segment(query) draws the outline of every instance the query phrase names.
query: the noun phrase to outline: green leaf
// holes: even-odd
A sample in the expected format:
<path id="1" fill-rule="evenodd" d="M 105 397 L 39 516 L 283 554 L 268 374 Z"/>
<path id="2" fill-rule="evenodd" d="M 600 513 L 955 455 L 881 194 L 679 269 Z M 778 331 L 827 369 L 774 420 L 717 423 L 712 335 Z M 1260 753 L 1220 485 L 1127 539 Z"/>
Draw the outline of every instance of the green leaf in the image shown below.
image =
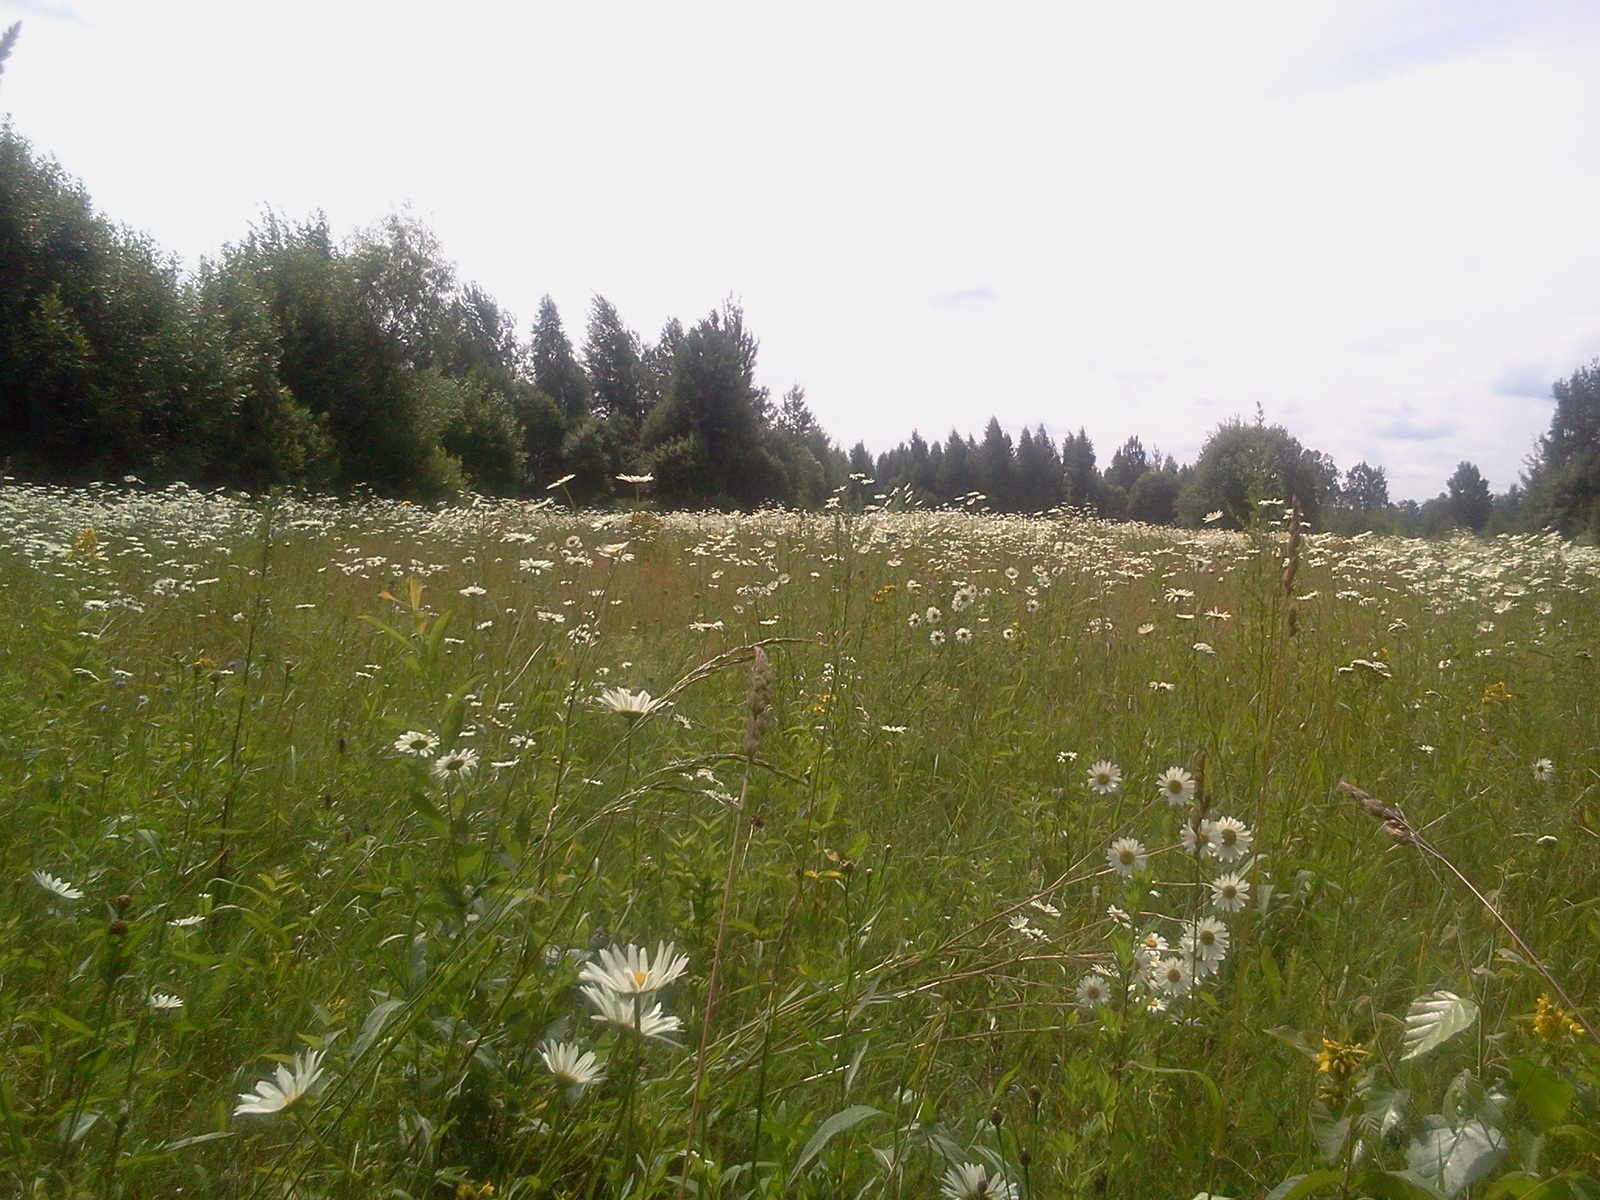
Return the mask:
<path id="1" fill-rule="evenodd" d="M 1342 1172 L 1328 1169 L 1324 1169 L 1307 1174 L 1292 1176 L 1285 1179 L 1266 1196 L 1265 1200 L 1301 1200 L 1330 1185 L 1339 1183 L 1343 1177 Z"/>
<path id="2" fill-rule="evenodd" d="M 791 1173 L 790 1180 L 791 1184 L 797 1179 L 806 1166 L 820 1154 L 834 1137 L 873 1117 L 888 1115 L 882 1111 L 867 1105 L 853 1105 L 825 1119 L 804 1148 Z"/>
<path id="3" fill-rule="evenodd" d="M 1469 1120 L 1454 1130 L 1440 1114 L 1433 1114 L 1425 1119 L 1422 1128 L 1407 1147 L 1407 1162 L 1411 1172 L 1447 1196 L 1454 1196 L 1480 1178 L 1504 1156 L 1508 1148 L 1505 1135 L 1476 1119 Z"/>
<path id="4" fill-rule="evenodd" d="M 1474 1001 L 1444 990 L 1421 996 L 1413 1002 L 1405 1018 L 1404 1052 L 1401 1061 L 1415 1058 L 1429 1052 L 1472 1025 L 1478 1016 L 1478 1007 Z"/>
<path id="5" fill-rule="evenodd" d="M 1266 1033 L 1313 1060 L 1317 1058 L 1322 1049 L 1316 1035 L 1287 1026 L 1266 1028 Z"/>
<path id="6" fill-rule="evenodd" d="M 404 1000 L 391 998 L 376 1005 L 366 1018 L 350 1053 L 351 1060 L 359 1059 L 381 1034 L 390 1017 L 404 1005 Z"/>
<path id="7" fill-rule="evenodd" d="M 1373 1170 L 1364 1174 L 1353 1182 L 1353 1193 L 1368 1195 L 1378 1200 L 1440 1200 L 1440 1194 L 1424 1182 L 1405 1172 Z"/>
<path id="8" fill-rule="evenodd" d="M 1342 1157 L 1350 1135 L 1351 1119 L 1350 1114 L 1336 1115 L 1332 1109 L 1320 1101 L 1312 1101 L 1309 1112 L 1310 1126 L 1320 1154 L 1324 1162 L 1331 1165 Z"/>
<path id="9" fill-rule="evenodd" d="M 1509 1064 L 1514 1093 L 1542 1128 L 1548 1131 L 1562 1122 L 1566 1117 L 1576 1092 L 1575 1086 L 1553 1071 L 1527 1058 L 1515 1058 Z"/>

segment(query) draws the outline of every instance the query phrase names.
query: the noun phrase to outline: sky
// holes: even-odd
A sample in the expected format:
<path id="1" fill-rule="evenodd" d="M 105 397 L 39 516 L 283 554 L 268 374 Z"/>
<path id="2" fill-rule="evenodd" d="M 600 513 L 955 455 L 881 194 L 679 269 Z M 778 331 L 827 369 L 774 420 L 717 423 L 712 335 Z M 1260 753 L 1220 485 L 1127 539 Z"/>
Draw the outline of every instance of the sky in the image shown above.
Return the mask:
<path id="1" fill-rule="evenodd" d="M 761 341 L 757 379 L 779 396 L 796 382 L 834 440 L 885 451 L 911 433 L 980 432 L 992 414 L 1009 430 L 1088 431 L 1103 464 L 1128 436 L 1189 462 L 1220 422 L 1262 414 L 1346 468 L 1361 460 L 1386 467 L 1393 498 L 1435 496 L 1460 460 L 1474 461 L 1497 492 L 1515 482 L 1553 410 L 1549 387 L 1600 354 L 1600 5 L 1591 0 L 1145 0 L 1141 3 L 673 0 L 430 4 L 344 0 L 0 0 L 0 24 L 24 23 L 0 85 L 0 114 L 83 183 L 103 214 L 146 233 L 190 266 L 239 238 L 269 209 L 294 219 L 322 210 L 342 236 L 406 209 L 435 230 L 449 259 L 517 316 L 525 337 L 541 296 L 552 295 L 576 344 L 599 294 L 649 340 L 672 315 L 690 323 L 732 297 Z"/>

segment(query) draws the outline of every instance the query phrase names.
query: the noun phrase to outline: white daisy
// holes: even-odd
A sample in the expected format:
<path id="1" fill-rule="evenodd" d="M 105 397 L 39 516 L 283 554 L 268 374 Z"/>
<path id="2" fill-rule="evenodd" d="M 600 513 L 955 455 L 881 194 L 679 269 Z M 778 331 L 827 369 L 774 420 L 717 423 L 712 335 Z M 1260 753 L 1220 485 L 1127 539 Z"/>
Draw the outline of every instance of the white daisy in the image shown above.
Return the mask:
<path id="1" fill-rule="evenodd" d="M 972 641 L 973 635 L 971 629 L 962 626 L 955 631 L 954 636 L 957 643 L 963 645 L 968 645 Z"/>
<path id="2" fill-rule="evenodd" d="M 1088 770 L 1088 785 L 1092 791 L 1104 795 L 1113 793 L 1120 787 L 1122 776 L 1121 768 L 1109 760 L 1101 760 L 1094 763 Z"/>
<path id="3" fill-rule="evenodd" d="M 1538 782 L 1549 782 L 1555 777 L 1555 766 L 1550 758 L 1540 758 L 1533 763 L 1532 772 L 1534 779 Z"/>
<path id="4" fill-rule="evenodd" d="M 258 1082 L 253 1093 L 242 1093 L 238 1095 L 239 1102 L 234 1111 L 235 1116 L 250 1114 L 272 1114 L 288 1108 L 314 1089 L 321 1076 L 321 1051 L 311 1050 L 296 1055 L 293 1061 L 293 1070 L 281 1064 L 276 1068 L 273 1078 Z"/>
<path id="5" fill-rule="evenodd" d="M 1167 996 L 1182 996 L 1191 989 L 1193 982 L 1193 972 L 1187 960 L 1178 956 L 1169 956 L 1158 961 L 1147 975 L 1150 985 L 1155 989 Z"/>
<path id="6" fill-rule="evenodd" d="M 1186 930 L 1183 940 L 1183 949 L 1198 963 L 1219 963 L 1226 958 L 1229 946 L 1229 932 L 1226 925 L 1219 918 L 1207 916 L 1192 923 Z"/>
<path id="7" fill-rule="evenodd" d="M 579 982 L 596 985 L 620 995 L 648 995 L 665 987 L 680 978 L 688 968 L 688 955 L 678 954 L 674 943 L 659 943 L 653 961 L 647 948 L 630 945 L 610 947 L 599 952 L 599 962 L 586 963 L 580 972 Z"/>
<path id="8" fill-rule="evenodd" d="M 393 744 L 393 749 L 402 754 L 418 757 L 430 757 L 439 745 L 439 739 L 431 733 L 413 730 L 401 734 Z"/>
<path id="9" fill-rule="evenodd" d="M 1090 1008 L 1106 1004 L 1110 999 L 1110 990 L 1107 979 L 1097 973 L 1092 972 L 1083 976 L 1078 983 L 1075 992 L 1077 1003 L 1084 1007 Z"/>
<path id="10" fill-rule="evenodd" d="M 926 611 L 925 618 L 928 624 L 932 626 L 936 626 L 940 624 L 942 620 L 942 611 L 936 606 L 930 606 Z"/>
<path id="11" fill-rule="evenodd" d="M 920 614 L 916 613 L 911 613 L 908 618 L 908 626 L 913 629 L 919 628 L 922 623 L 922 618 Z"/>
<path id="12" fill-rule="evenodd" d="M 1232 863 L 1240 861 L 1249 855 L 1254 835 L 1247 825 L 1233 817 L 1223 816 L 1211 822 L 1212 852 L 1218 860 L 1224 863 Z"/>
<path id="13" fill-rule="evenodd" d="M 477 766 L 478 758 L 476 751 L 469 749 L 456 749 L 440 756 L 432 763 L 431 772 L 434 778 L 442 782 L 463 779 L 471 774 Z"/>
<path id="14" fill-rule="evenodd" d="M 1215 844 L 1213 832 L 1213 821 L 1201 820 L 1197 825 L 1186 823 L 1181 830 L 1181 842 L 1187 853 L 1204 856 L 1215 856 Z"/>
<path id="15" fill-rule="evenodd" d="M 988 1167 L 981 1164 L 967 1163 L 951 1167 L 944 1177 L 940 1194 L 948 1200 L 1016 1200 L 1016 1187 L 999 1175 L 990 1176 Z"/>
<path id="16" fill-rule="evenodd" d="M 929 637 L 930 644 L 936 647 L 944 645 L 946 640 L 944 632 L 939 629 L 935 629 L 930 632 Z"/>
<path id="17" fill-rule="evenodd" d="M 1250 882 L 1243 877 L 1242 873 L 1230 873 L 1218 877 L 1209 884 L 1213 894 L 1213 906 L 1224 912 L 1240 912 L 1248 905 L 1251 886 Z"/>
<path id="18" fill-rule="evenodd" d="M 181 998 L 167 993 L 155 992 L 148 997 L 148 1004 L 151 1009 L 159 1011 L 176 1010 L 184 1007 L 184 1003 Z"/>
<path id="19" fill-rule="evenodd" d="M 621 687 L 611 687 L 603 690 L 596 700 L 597 704 L 608 711 L 624 717 L 632 724 L 659 709 L 666 704 L 665 700 L 653 697 L 644 689 L 635 692 Z"/>
<path id="20" fill-rule="evenodd" d="M 648 1009 L 644 1008 L 642 999 L 633 996 L 621 995 L 601 986 L 589 985 L 580 989 L 598 1011 L 590 1019 L 622 1032 L 633 1033 L 645 1038 L 662 1038 L 682 1030 L 682 1021 L 677 1016 L 664 1014 L 659 1002 L 652 1004 Z"/>
<path id="21" fill-rule="evenodd" d="M 1192 801 L 1196 791 L 1196 784 L 1191 774 L 1181 767 L 1175 766 L 1170 768 L 1157 779 L 1158 790 L 1168 804 L 1174 807 L 1180 807 Z"/>
<path id="22" fill-rule="evenodd" d="M 38 885 L 61 899 L 70 900 L 82 899 L 85 893 L 69 882 L 43 871 L 35 870 L 31 876 Z"/>
<path id="23" fill-rule="evenodd" d="M 1119 876 L 1128 877 L 1135 873 L 1143 872 L 1147 865 L 1148 859 L 1146 848 L 1136 839 L 1124 837 L 1115 840 L 1107 850 L 1107 860 Z"/>
<path id="24" fill-rule="evenodd" d="M 585 1050 L 577 1043 L 548 1041 L 539 1048 L 539 1054 L 546 1067 L 559 1083 L 567 1087 L 580 1090 L 604 1078 L 604 1071 L 592 1051 Z"/>
<path id="25" fill-rule="evenodd" d="M 952 598 L 951 605 L 952 610 L 958 613 L 967 611 L 972 605 L 977 595 L 977 589 L 971 585 L 963 585 L 957 589 Z"/>

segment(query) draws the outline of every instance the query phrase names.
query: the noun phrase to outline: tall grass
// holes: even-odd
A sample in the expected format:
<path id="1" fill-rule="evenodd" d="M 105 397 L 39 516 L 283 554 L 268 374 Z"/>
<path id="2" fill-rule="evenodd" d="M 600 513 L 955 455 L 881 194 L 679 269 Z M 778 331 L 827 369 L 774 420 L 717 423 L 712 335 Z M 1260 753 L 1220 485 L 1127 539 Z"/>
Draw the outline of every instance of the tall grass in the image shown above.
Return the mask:
<path id="1" fill-rule="evenodd" d="M 896 1196 L 1259 1195 L 1324 1159 L 1332 1073 L 1294 1047 L 1353 1046 L 1424 1114 L 1464 1071 L 1489 1088 L 1519 1061 L 1555 1070 L 1580 1051 L 1542 1038 L 1529 1020 L 1547 983 L 1446 861 L 1493 905 L 1581 1006 L 1594 998 L 1600 733 L 1594 701 L 1599 555 L 1546 538 L 1424 543 L 1297 534 L 1286 579 L 1287 515 L 1268 504 L 1249 535 L 942 513 L 581 514 L 503 503 L 441 509 L 7 485 L 0 492 L 0 803 L 0 1179 L 25 1196 Z M 688 955 L 688 973 L 609 1025 L 577 986 L 601 948 L 661 941 Z M 1170 960 L 1207 915 L 1225 925 L 1229 951 L 1216 971 L 1165 995 L 1138 971 L 1142 941 L 1164 936 Z M 1400 1060 L 1403 1017 L 1416 996 L 1442 990 L 1476 1001 L 1482 1019 L 1427 1055 Z M 1226 815 L 1247 825 L 1255 853 L 1234 864 L 1185 850 L 1181 836 Z M 1397 807 L 1441 858 L 1387 835 L 1338 789 L 1344 779 Z M 555 1078 L 544 1055 L 555 1042 L 594 1052 L 604 1077 L 586 1084 Z M 302 1070 L 279 1112 L 235 1112 L 278 1064 Z M 754 648 L 772 663 L 767 728 L 751 732 Z M 1252 885 L 1243 911 L 1218 913 L 1209 882 L 1230 869 Z M 616 686 L 670 701 L 640 716 L 609 711 L 599 695 Z M 1114 838 L 1138 839 L 1149 863 L 1125 877 L 1106 858 Z M 624 1027 L 655 1002 L 682 1030 L 647 1039 Z M 1174 808 L 1156 785 L 1175 766 L 1200 785 Z M 1088 769 L 1103 759 L 1120 769 L 1120 788 L 1092 790 Z M 1590 1085 L 1576 1075 L 1571 1123 L 1594 1119 Z M 428 756 L 396 748 L 410 731 L 439 742 Z M 454 775 L 435 768 L 453 750 L 477 757 Z"/>

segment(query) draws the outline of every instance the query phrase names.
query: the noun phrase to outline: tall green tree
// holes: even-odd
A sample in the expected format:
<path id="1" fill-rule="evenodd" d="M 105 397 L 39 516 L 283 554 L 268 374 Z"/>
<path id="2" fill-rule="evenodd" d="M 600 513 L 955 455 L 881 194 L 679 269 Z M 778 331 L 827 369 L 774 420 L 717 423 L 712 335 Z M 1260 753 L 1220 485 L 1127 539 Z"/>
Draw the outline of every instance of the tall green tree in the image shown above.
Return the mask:
<path id="1" fill-rule="evenodd" d="M 1570 378 L 1555 383 L 1552 389 L 1556 404 L 1548 431 L 1540 439 L 1526 475 L 1524 508 L 1534 524 L 1557 529 L 1566 536 L 1586 535 L 1592 540 L 1600 540 L 1600 359 L 1576 370 Z"/>
<path id="2" fill-rule="evenodd" d="M 1480 533 L 1494 511 L 1493 500 L 1489 485 L 1475 464 L 1463 460 L 1447 481 L 1446 494 L 1450 518 L 1459 526 Z"/>
<path id="3" fill-rule="evenodd" d="M 550 295 L 542 298 L 532 332 L 530 355 L 533 386 L 550 397 L 567 422 L 574 422 L 590 412 L 591 384 L 579 363 L 563 327 L 557 307 Z"/>
<path id="4" fill-rule="evenodd" d="M 1092 514 L 1102 508 L 1102 480 L 1097 472 L 1094 447 L 1085 431 L 1081 427 L 1076 435 L 1069 435 L 1063 440 L 1062 455 L 1063 481 L 1063 502 L 1071 507 Z"/>
<path id="5" fill-rule="evenodd" d="M 1305 516 L 1315 524 L 1320 509 L 1322 472 L 1319 465 L 1283 426 L 1267 425 L 1261 420 L 1248 424 L 1235 417 L 1217 428 L 1206 441 L 1176 504 L 1179 518 L 1187 525 L 1200 525 L 1211 512 L 1221 513 L 1218 521 L 1223 528 L 1241 529 L 1250 524 L 1257 503 L 1270 498 L 1288 503 L 1298 499 Z"/>
<path id="6" fill-rule="evenodd" d="M 670 502 L 705 501 L 749 507 L 787 494 L 787 483 L 781 458 L 772 452 L 768 395 L 753 382 L 758 342 L 746 327 L 742 309 L 731 303 L 701 319 L 670 352 L 671 374 L 664 396 L 645 419 L 641 440 L 652 465 L 659 497 Z"/>
<path id="7" fill-rule="evenodd" d="M 595 296 L 592 302 L 583 354 L 598 413 L 609 421 L 620 435 L 630 439 L 636 436 L 647 407 L 646 371 L 642 344 L 638 335 L 624 324 L 614 306 L 603 297 Z"/>

